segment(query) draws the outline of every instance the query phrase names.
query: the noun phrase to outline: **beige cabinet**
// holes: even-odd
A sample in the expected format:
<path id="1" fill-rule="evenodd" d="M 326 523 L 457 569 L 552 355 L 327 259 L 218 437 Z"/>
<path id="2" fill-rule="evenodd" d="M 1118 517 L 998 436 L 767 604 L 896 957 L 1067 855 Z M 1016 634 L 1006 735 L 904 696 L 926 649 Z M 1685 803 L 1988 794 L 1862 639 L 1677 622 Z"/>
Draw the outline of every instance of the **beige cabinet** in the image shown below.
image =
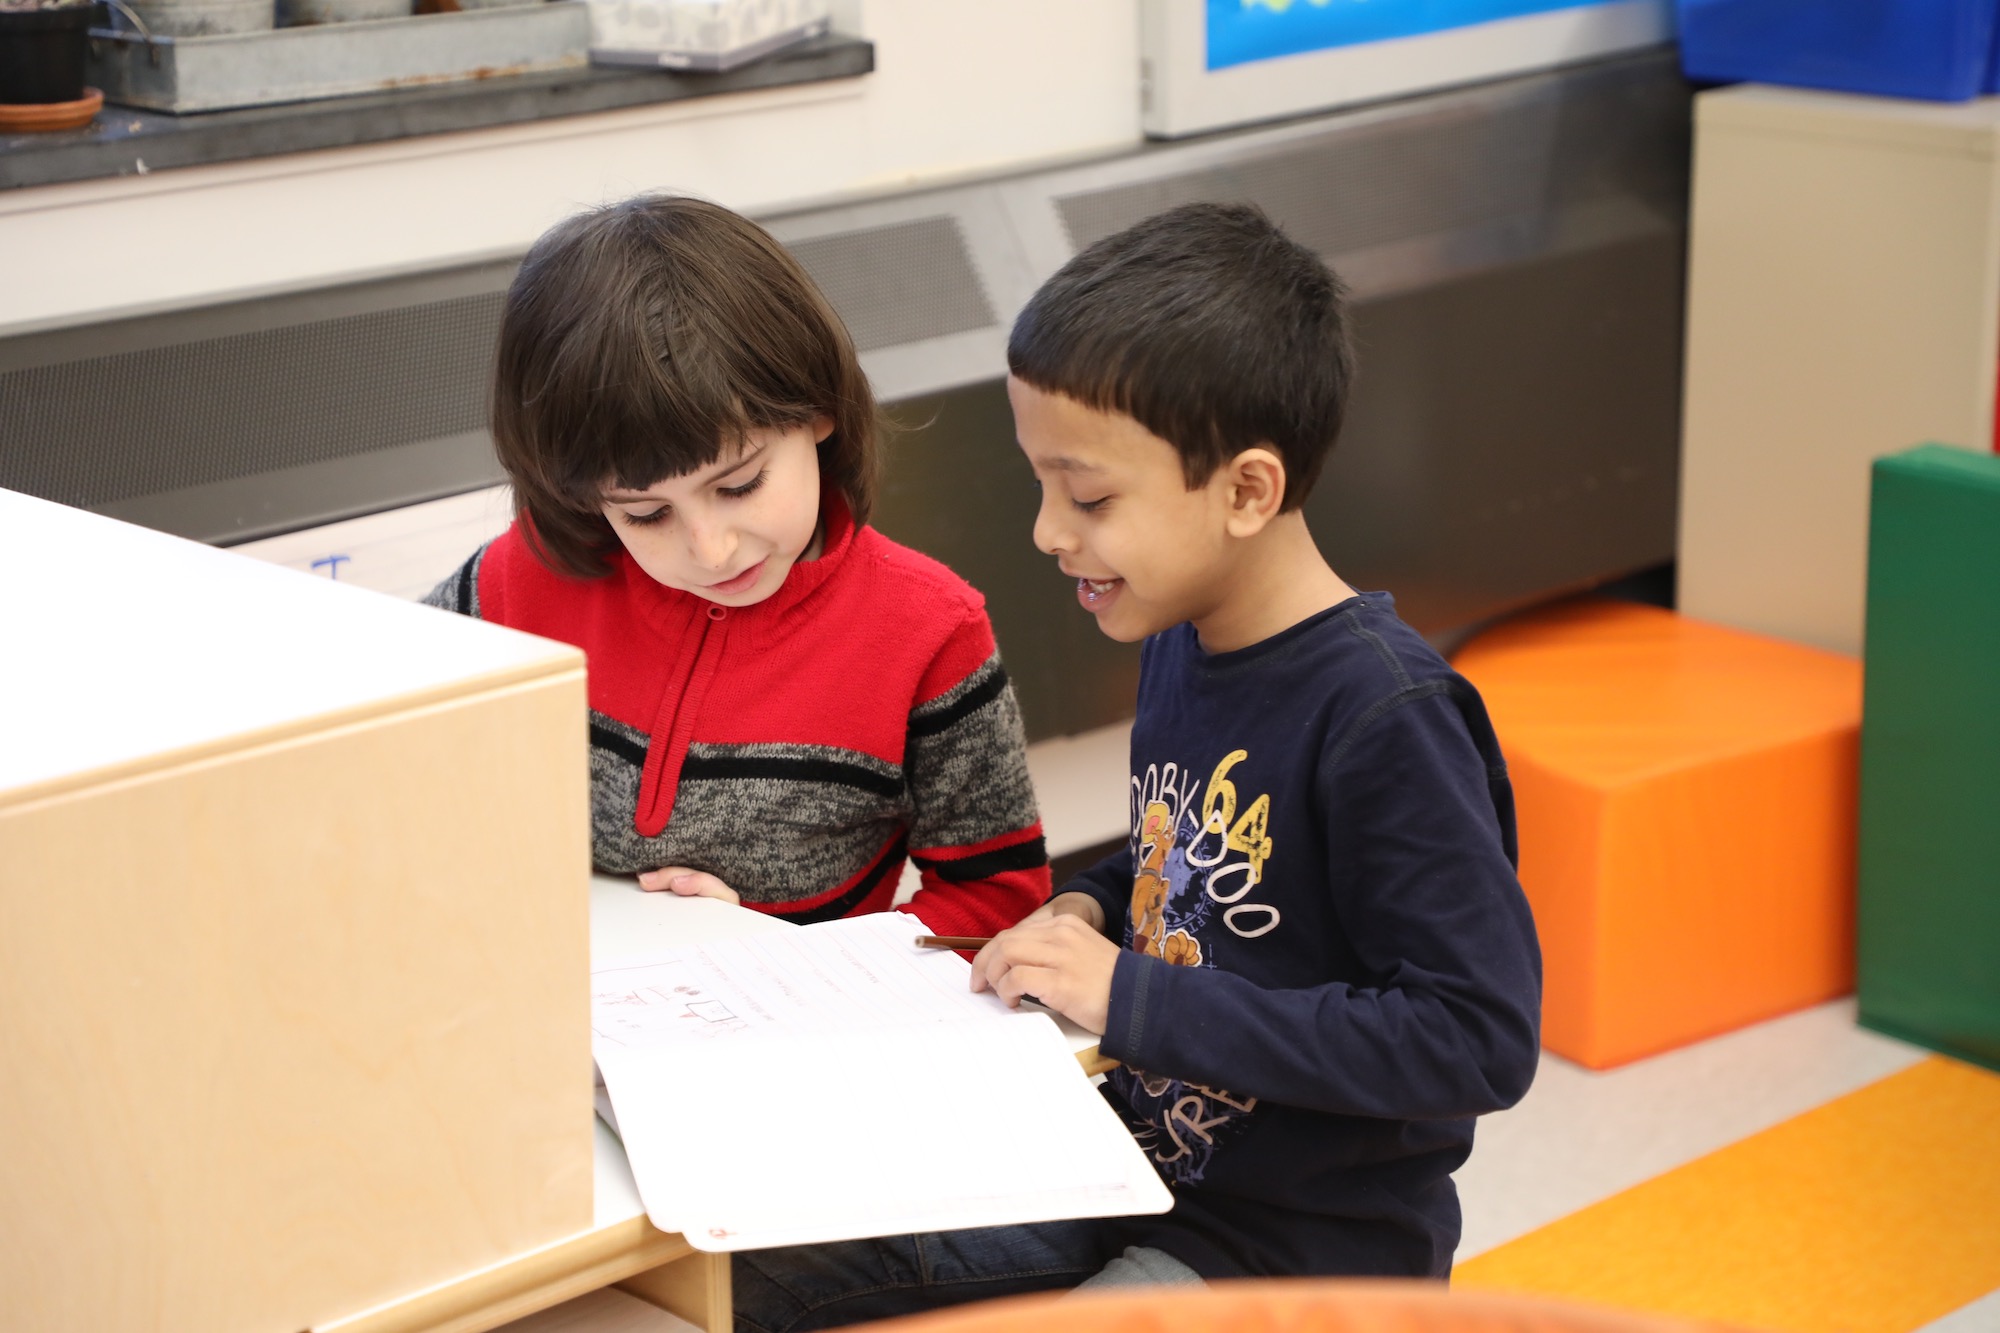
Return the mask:
<path id="1" fill-rule="evenodd" d="M 1925 441 L 1986 450 L 1992 439 L 2000 293 L 2000 98 L 1949 105 L 1745 85 L 1700 94 L 1696 106 L 1679 554 L 1679 607 L 1687 614 L 1847 653 L 1861 651 L 1869 471 L 1871 460 Z"/>
<path id="2" fill-rule="evenodd" d="M 0 491 L 0 1108 L 0 1284 L 10 1328 L 269 1333 L 327 1323 L 589 1229 L 592 1224 L 592 1111 L 587 999 L 589 854 L 583 658 L 574 649 Z"/>

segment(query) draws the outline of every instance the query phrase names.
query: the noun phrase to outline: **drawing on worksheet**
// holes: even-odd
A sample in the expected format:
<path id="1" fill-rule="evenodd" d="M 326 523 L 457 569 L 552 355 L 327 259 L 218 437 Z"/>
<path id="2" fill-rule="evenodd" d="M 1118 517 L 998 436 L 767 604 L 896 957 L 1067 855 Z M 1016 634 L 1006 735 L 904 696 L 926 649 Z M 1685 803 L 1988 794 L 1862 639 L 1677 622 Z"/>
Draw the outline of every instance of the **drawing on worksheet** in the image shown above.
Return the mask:
<path id="1" fill-rule="evenodd" d="M 675 973 L 680 963 L 620 971 L 617 985 L 600 984 L 593 996 L 593 1034 L 599 1039 L 622 1047 L 641 1048 L 689 1036 L 709 1039 L 742 1029 L 748 1023 L 726 999 L 712 996 L 699 985 L 683 980 L 676 985 L 671 974 L 647 985 L 647 979 L 631 976 L 630 971 Z"/>
<path id="2" fill-rule="evenodd" d="M 917 950 L 913 940 L 925 927 L 906 913 L 884 913 L 842 922 L 838 931 L 813 928 L 713 942 L 608 965 L 593 971 L 593 1030 L 598 1044 L 634 1050 L 720 1038 L 777 1024 L 791 1033 L 966 1020 L 1001 1020 L 1016 1016 L 994 996 L 969 992 L 964 965 L 948 952 Z"/>

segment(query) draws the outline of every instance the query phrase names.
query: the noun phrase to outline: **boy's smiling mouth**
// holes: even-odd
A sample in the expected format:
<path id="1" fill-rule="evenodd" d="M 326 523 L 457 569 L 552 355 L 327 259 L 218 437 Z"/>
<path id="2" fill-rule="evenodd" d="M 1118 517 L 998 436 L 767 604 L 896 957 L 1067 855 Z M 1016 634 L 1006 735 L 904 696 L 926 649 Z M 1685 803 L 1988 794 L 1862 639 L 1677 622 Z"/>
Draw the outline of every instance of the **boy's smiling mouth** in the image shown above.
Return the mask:
<path id="1" fill-rule="evenodd" d="M 1085 609 L 1094 613 L 1106 608 L 1123 586 L 1123 580 L 1116 578 L 1097 580 L 1084 577 L 1077 577 L 1077 594 L 1079 602 Z"/>

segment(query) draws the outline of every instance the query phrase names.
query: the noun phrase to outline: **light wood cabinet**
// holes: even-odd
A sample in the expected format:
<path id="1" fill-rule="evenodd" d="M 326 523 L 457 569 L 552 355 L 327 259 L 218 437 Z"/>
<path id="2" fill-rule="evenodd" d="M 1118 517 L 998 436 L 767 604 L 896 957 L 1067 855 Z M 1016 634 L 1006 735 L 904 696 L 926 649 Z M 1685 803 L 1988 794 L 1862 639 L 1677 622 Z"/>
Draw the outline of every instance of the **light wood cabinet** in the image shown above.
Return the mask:
<path id="1" fill-rule="evenodd" d="M 1690 615 L 1852 654 L 1861 652 L 1870 464 L 1926 440 L 1983 451 L 1991 446 L 2000 322 L 2000 97 L 1953 105 L 1746 85 L 1700 93 L 1696 106 L 1679 552 L 1679 609 Z"/>
<path id="2" fill-rule="evenodd" d="M 592 1120 L 588 1039 L 588 812 L 583 658 L 574 649 L 0 491 L 0 1069 L 0 1277 L 9 1325 L 51 1332 L 116 1329 L 264 1333 L 323 1324 L 587 1230 L 592 1224 Z"/>

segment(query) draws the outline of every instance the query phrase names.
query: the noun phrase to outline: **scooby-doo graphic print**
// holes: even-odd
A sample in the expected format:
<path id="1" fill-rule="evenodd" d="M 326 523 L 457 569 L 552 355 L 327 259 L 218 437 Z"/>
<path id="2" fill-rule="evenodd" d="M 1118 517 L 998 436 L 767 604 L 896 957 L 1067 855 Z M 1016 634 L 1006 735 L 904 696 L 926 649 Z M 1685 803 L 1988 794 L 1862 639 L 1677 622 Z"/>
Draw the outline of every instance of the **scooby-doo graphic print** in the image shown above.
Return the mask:
<path id="1" fill-rule="evenodd" d="M 1263 794 L 1243 803 L 1229 773 L 1249 756 L 1241 749 L 1228 753 L 1205 775 L 1170 764 L 1150 766 L 1135 782 L 1134 882 L 1128 919 L 1128 947 L 1176 966 L 1213 967 L 1231 938 L 1254 939 L 1280 927 L 1280 912 L 1270 905 L 1251 901 L 1274 847 L 1268 829 L 1270 797 Z M 1120 1066 L 1108 1076 L 1127 1105 L 1134 1135 L 1170 1183 L 1201 1183 L 1215 1150 L 1255 1112 L 1256 1098 Z"/>

